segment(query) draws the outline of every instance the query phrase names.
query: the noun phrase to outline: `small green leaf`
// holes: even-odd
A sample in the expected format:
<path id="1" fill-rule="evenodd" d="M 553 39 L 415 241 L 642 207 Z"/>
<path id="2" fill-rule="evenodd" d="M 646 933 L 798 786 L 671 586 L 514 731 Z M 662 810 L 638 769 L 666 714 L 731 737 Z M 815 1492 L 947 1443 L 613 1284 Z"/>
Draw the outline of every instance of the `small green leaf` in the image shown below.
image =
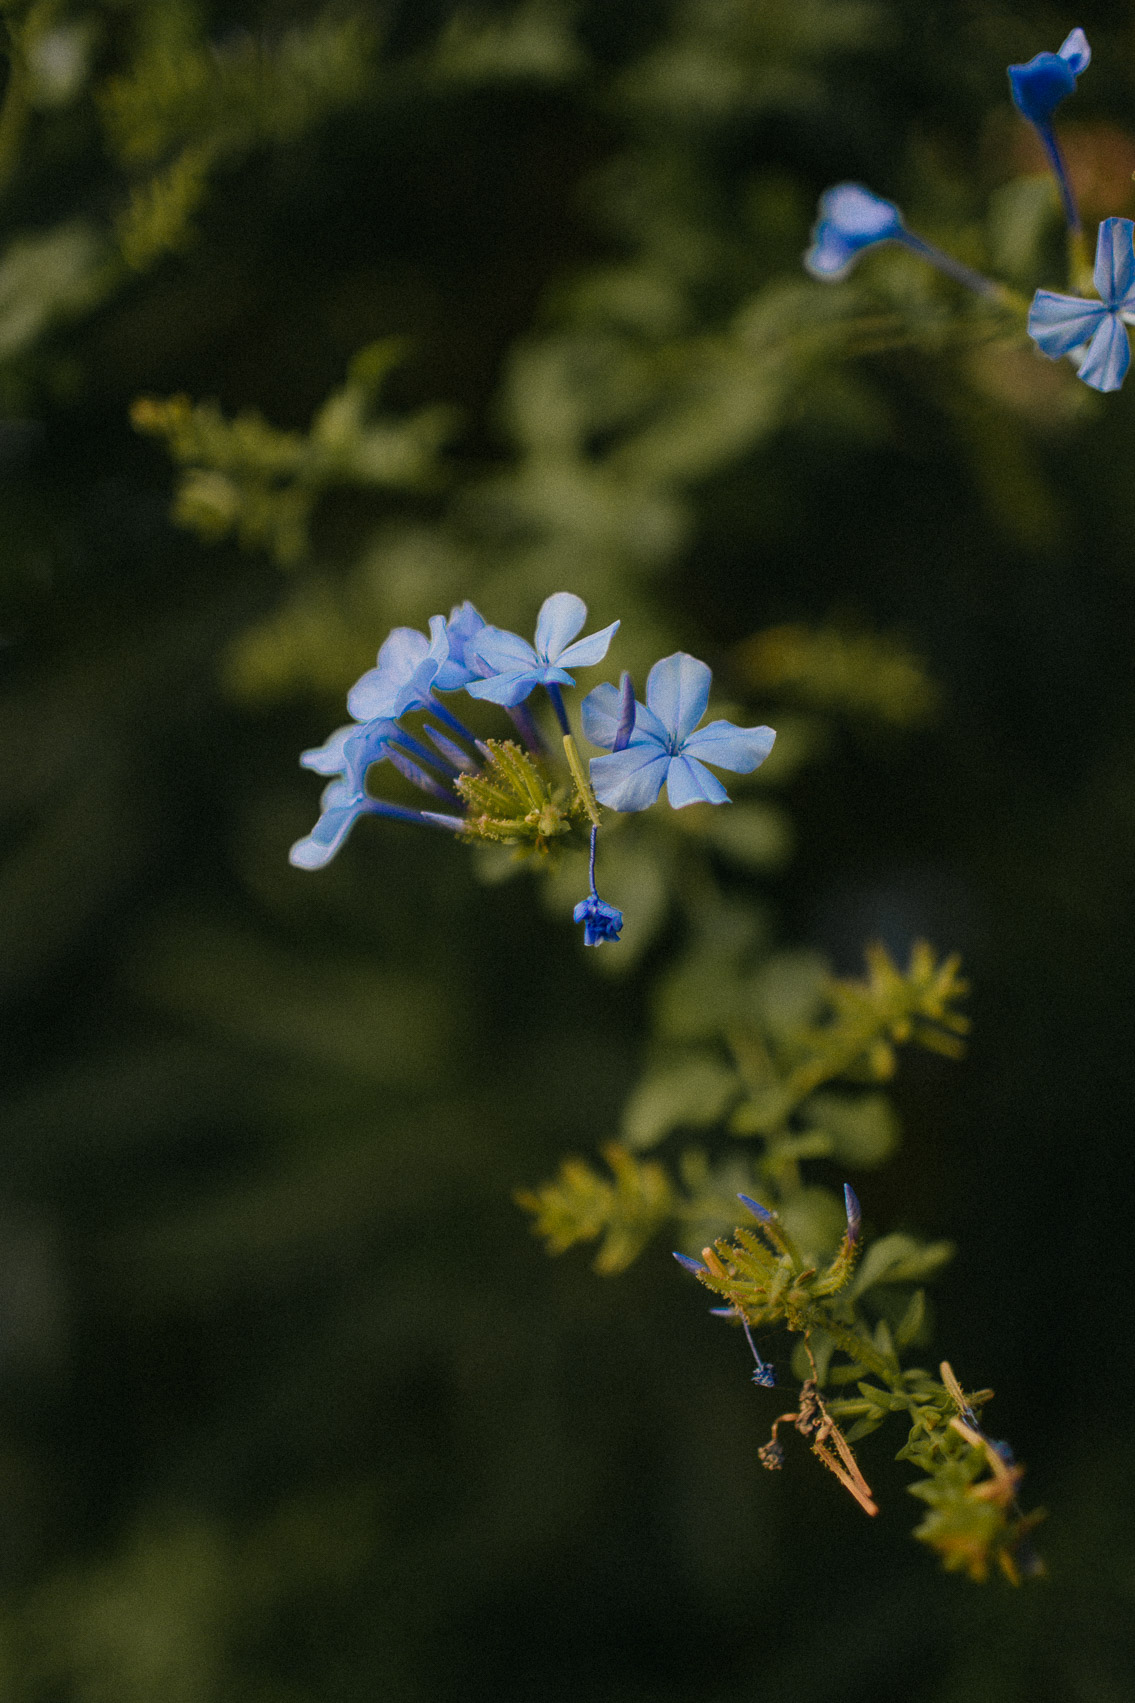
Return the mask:
<path id="1" fill-rule="evenodd" d="M 852 1289 L 853 1297 L 858 1298 L 875 1284 L 916 1281 L 930 1276 L 953 1257 L 954 1245 L 946 1241 L 924 1244 L 900 1231 L 878 1239 L 866 1250 Z"/>
<path id="2" fill-rule="evenodd" d="M 736 1073 L 721 1060 L 706 1052 L 690 1052 L 646 1076 L 634 1089 L 626 1105 L 623 1118 L 623 1136 L 630 1148 L 642 1150 L 653 1146 L 674 1129 L 680 1127 L 704 1128 L 720 1121 L 737 1090 Z"/>
<path id="3" fill-rule="evenodd" d="M 831 1137 L 836 1155 L 851 1166 L 869 1167 L 881 1164 L 891 1155 L 898 1143 L 900 1132 L 897 1116 L 887 1096 L 880 1093 L 867 1093 L 854 1096 L 828 1092 L 814 1095 L 803 1109 L 805 1116 Z"/>

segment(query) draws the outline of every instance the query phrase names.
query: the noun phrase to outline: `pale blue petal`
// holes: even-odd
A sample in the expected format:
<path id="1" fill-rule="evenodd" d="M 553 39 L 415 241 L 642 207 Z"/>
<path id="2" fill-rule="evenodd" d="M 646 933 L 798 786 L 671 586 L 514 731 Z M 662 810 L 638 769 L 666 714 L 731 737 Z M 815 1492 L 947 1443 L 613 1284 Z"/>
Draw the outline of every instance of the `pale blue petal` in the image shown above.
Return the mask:
<path id="1" fill-rule="evenodd" d="M 820 198 L 818 219 L 812 231 L 812 244 L 804 258 L 805 269 L 821 280 L 838 279 L 845 275 L 861 251 L 878 243 L 901 238 L 904 229 L 898 207 L 857 184 L 844 183 L 827 190 Z"/>
<path id="2" fill-rule="evenodd" d="M 1127 328 L 1117 314 L 1107 316 L 1092 338 L 1085 356 L 1078 368 L 1078 376 L 1088 385 L 1102 392 L 1119 390 L 1123 382 L 1130 362 L 1130 347 Z"/>
<path id="3" fill-rule="evenodd" d="M 1041 289 L 1036 292 L 1029 311 L 1027 326 L 1029 334 L 1045 354 L 1054 359 L 1059 358 L 1089 340 L 1109 312 L 1102 304 Z"/>
<path id="4" fill-rule="evenodd" d="M 648 808 L 658 797 L 670 763 L 668 755 L 655 744 L 631 745 L 622 751 L 590 759 L 590 778 L 593 790 L 601 803 L 620 812 L 636 811 Z"/>
<path id="5" fill-rule="evenodd" d="M 466 650 L 467 657 L 483 663 L 490 673 L 506 673 L 537 666 L 540 660 L 532 646 L 517 634 L 487 625 L 470 643 Z"/>
<path id="6" fill-rule="evenodd" d="M 605 657 L 612 638 L 621 624 L 617 619 L 607 627 L 570 645 L 556 656 L 549 659 L 564 667 L 592 667 Z"/>
<path id="7" fill-rule="evenodd" d="M 874 242 L 895 237 L 904 228 L 898 207 L 859 184 L 846 182 L 829 188 L 820 196 L 819 211 L 821 221 L 828 223 L 850 241 L 856 243 Z"/>
<path id="8" fill-rule="evenodd" d="M 321 747 L 305 750 L 299 759 L 301 766 L 320 774 L 331 775 L 344 773 L 347 767 L 345 749 L 346 741 L 359 733 L 359 725 L 353 722 L 333 732 Z"/>
<path id="9" fill-rule="evenodd" d="M 571 686 L 575 684 L 573 677 L 562 669 L 548 665 L 535 664 L 535 666 L 482 680 L 470 681 L 466 688 L 470 696 L 508 707 L 514 707 L 526 699 L 537 685 L 559 684 Z"/>
<path id="10" fill-rule="evenodd" d="M 1135 245 L 1132 240 L 1135 229 L 1131 220 L 1117 217 L 1108 217 L 1100 223 L 1093 276 L 1097 292 L 1105 306 L 1113 310 L 1124 307 L 1135 285 Z"/>
<path id="11" fill-rule="evenodd" d="M 804 268 L 810 275 L 822 281 L 838 281 L 847 275 L 862 249 L 864 244 L 852 244 L 831 226 L 821 223 L 815 227 L 811 245 L 803 257 Z"/>
<path id="12" fill-rule="evenodd" d="M 729 796 L 721 782 L 695 758 L 678 755 L 671 759 L 667 776 L 667 793 L 669 802 L 673 808 L 682 808 L 698 802 L 720 803 L 729 802 Z"/>
<path id="13" fill-rule="evenodd" d="M 584 734 L 590 743 L 609 751 L 614 744 L 620 716 L 621 698 L 619 690 L 614 684 L 605 683 L 591 690 L 582 701 L 581 714 Z"/>
<path id="14" fill-rule="evenodd" d="M 1068 35 L 1058 51 L 1060 57 L 1066 61 L 1074 74 L 1078 75 L 1086 69 L 1091 59 L 1091 50 L 1085 34 L 1082 28 L 1075 28 Z"/>
<path id="15" fill-rule="evenodd" d="M 671 738 L 668 728 L 647 704 L 640 701 L 636 703 L 634 726 L 630 743 L 637 744 L 653 741 L 669 749 Z"/>
<path id="16" fill-rule="evenodd" d="M 582 628 L 586 619 L 587 606 L 577 595 L 561 591 L 546 599 L 539 613 L 535 637 L 535 648 L 541 660 L 550 663 L 556 663 L 565 648 Z"/>
<path id="17" fill-rule="evenodd" d="M 775 731 L 765 726 L 741 728 L 725 720 L 717 720 L 695 731 L 683 744 L 682 753 L 739 773 L 750 773 L 766 759 L 774 745 Z"/>
<path id="18" fill-rule="evenodd" d="M 366 808 L 366 799 L 358 798 L 353 804 L 344 807 L 325 810 L 309 835 L 293 844 L 289 852 L 289 862 L 295 867 L 307 870 L 317 869 L 326 865 L 341 847 L 358 817 Z"/>
<path id="19" fill-rule="evenodd" d="M 542 680 L 538 663 L 536 666 L 493 675 L 487 678 L 468 682 L 465 689 L 471 697 L 508 707 L 514 707 L 523 701 Z"/>
<path id="20" fill-rule="evenodd" d="M 388 743 L 397 737 L 401 731 L 396 721 L 385 718 L 379 718 L 352 730 L 352 736 L 346 742 L 344 750 L 345 762 L 344 774 L 357 792 L 363 791 L 367 771 L 371 765 L 384 757 Z"/>
<path id="21" fill-rule="evenodd" d="M 384 642 L 378 654 L 377 665 L 362 676 L 348 694 L 347 705 L 350 712 L 358 721 L 366 721 L 381 716 L 393 716 L 402 712 L 395 706 L 406 684 L 429 652 L 430 643 L 422 633 L 412 628 L 395 628 Z"/>
<path id="22" fill-rule="evenodd" d="M 658 718 L 676 748 L 684 741 L 700 720 L 707 707 L 712 674 L 708 666 L 687 653 L 679 652 L 656 663 L 648 675 L 646 692 L 648 707 Z"/>
<path id="23" fill-rule="evenodd" d="M 446 625 L 448 656 L 439 669 L 434 685 L 436 690 L 449 691 L 458 689 L 480 672 L 473 657 L 468 654 L 471 644 L 485 628 L 484 620 L 471 602 L 467 601 L 452 609 Z"/>

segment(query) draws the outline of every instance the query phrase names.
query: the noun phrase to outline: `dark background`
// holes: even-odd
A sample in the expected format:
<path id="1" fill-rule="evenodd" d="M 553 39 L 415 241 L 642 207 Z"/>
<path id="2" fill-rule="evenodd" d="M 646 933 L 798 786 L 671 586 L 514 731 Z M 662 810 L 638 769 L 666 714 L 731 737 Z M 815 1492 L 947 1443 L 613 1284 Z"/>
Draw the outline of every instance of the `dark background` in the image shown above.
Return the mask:
<path id="1" fill-rule="evenodd" d="M 583 458 L 614 473 L 628 537 L 602 557 L 551 524 L 527 556 L 504 526 L 505 569 L 476 503 L 532 452 L 508 399 L 521 353 L 591 336 L 598 394 L 611 335 L 582 304 L 585 284 L 625 265 L 674 287 L 683 306 L 659 333 L 634 330 L 651 385 L 797 270 L 818 191 L 860 177 L 977 264 L 992 264 L 987 209 L 1004 184 L 1037 168 L 1008 108 L 1003 68 L 1085 26 L 1097 56 L 1068 118 L 1090 218 L 1125 211 L 1135 102 L 1135 12 L 1113 1 L 1070 16 L 1044 5 L 795 6 L 770 0 L 585 0 L 575 8 L 490 6 L 478 18 L 553 44 L 519 64 L 477 60 L 448 0 L 355 8 L 378 36 L 364 89 L 285 139 L 248 138 L 218 159 L 189 244 L 6 348 L 0 449 L 3 586 L 0 1273 L 0 1676 L 19 1703 L 303 1703 L 316 1699 L 941 1703 L 959 1697 L 1111 1703 L 1130 1695 L 1135 1574 L 1130 1275 L 1135 749 L 1135 441 L 1130 393 L 1097 401 L 1023 350 L 966 342 L 964 309 L 869 359 L 828 348 L 736 442 L 645 480 L 680 519 L 643 568 L 622 414 L 595 401 Z M 912 1060 L 897 1083 L 906 1146 L 871 1186 L 870 1218 L 957 1240 L 959 1256 L 936 1287 L 936 1344 L 970 1383 L 996 1386 L 996 1426 L 1027 1462 L 1051 1577 L 1018 1591 L 946 1577 L 907 1534 L 917 1514 L 884 1432 L 862 1446 L 884 1512 L 871 1524 L 802 1456 L 773 1478 L 755 1460 L 768 1421 L 736 1350 L 657 1246 L 620 1279 L 599 1280 L 578 1251 L 550 1263 L 509 1196 L 612 1134 L 638 1068 L 653 982 L 679 944 L 672 926 L 623 977 L 604 975 L 528 881 L 483 887 L 460 847 L 371 821 L 323 875 L 288 870 L 286 848 L 313 821 L 318 787 L 295 760 L 340 721 L 342 692 L 390 627 L 468 594 L 510 625 L 563 585 L 719 664 L 761 627 L 844 619 L 905 635 L 942 691 L 937 719 L 909 733 L 834 717 L 826 757 L 787 787 L 797 854 L 756 886 L 777 942 L 818 948 L 851 974 L 869 938 L 961 949 L 973 983 L 974 1042 L 963 1064 Z M 170 461 L 128 422 L 134 397 L 185 392 L 302 432 L 359 347 L 386 335 L 408 339 L 383 405 L 400 414 L 441 401 L 461 410 L 435 490 L 331 493 L 296 567 L 172 526 Z M 157 9 L 108 3 L 59 13 L 94 25 L 88 84 L 29 123 L 3 217 L 16 235 L 81 219 L 109 232 L 131 172 L 100 128 L 97 88 L 140 56 Z M 275 42 L 318 9 L 301 4 L 175 6 L 187 43 Z M 358 614 L 358 567 L 391 525 L 411 526 L 453 570 L 413 598 L 393 575 Z M 314 589 L 354 630 L 352 654 L 285 664 L 277 617 Z"/>

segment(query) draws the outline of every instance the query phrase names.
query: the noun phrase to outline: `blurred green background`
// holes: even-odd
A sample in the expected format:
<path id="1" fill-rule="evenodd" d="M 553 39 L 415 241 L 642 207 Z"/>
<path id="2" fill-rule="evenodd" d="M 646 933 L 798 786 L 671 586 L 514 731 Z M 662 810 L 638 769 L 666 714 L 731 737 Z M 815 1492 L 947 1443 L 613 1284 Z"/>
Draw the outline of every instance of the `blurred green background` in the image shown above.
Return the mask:
<path id="1" fill-rule="evenodd" d="M 1016 341 L 975 332 L 954 295 L 897 256 L 864 262 L 863 298 L 806 283 L 798 265 L 820 189 L 852 177 L 896 198 L 925 233 L 1021 285 L 1061 283 L 1056 205 L 1008 104 L 1004 68 L 1084 26 L 1096 52 L 1065 132 L 1088 217 L 1128 212 L 1135 155 L 1135 7 L 851 0 L 417 0 L 195 4 L 185 0 L 5 4 L 20 50 L 1 125 L 0 422 L 3 1104 L 0 1174 L 0 1688 L 11 1703 L 481 1703 L 737 1703 L 791 1696 L 798 1703 L 1121 1703 L 1135 1659 L 1135 1498 L 1130 1347 L 1135 853 L 1135 418 L 1131 394 L 1100 400 Z M 486 884 L 460 847 L 375 820 L 318 876 L 288 868 L 287 846 L 314 821 L 319 786 L 295 761 L 342 720 L 342 694 L 388 631 L 472 595 L 490 619 L 527 630 L 542 597 L 580 591 L 636 669 L 679 645 L 711 660 L 725 697 L 813 742 L 778 795 L 793 829 L 735 880 L 770 944 L 817 949 L 849 974 L 869 939 L 961 950 L 973 982 L 974 1043 L 964 1064 L 914 1059 L 898 1078 L 906 1146 L 865 1195 L 868 1218 L 959 1242 L 937 1294 L 936 1350 L 998 1397 L 990 1419 L 1028 1463 L 1051 1578 L 1017 1592 L 943 1576 L 907 1535 L 915 1513 L 884 1433 L 861 1450 L 884 1511 L 870 1524 L 801 1453 L 779 1477 L 757 1467 L 769 1420 L 738 1346 L 658 1247 L 617 1280 L 597 1278 L 579 1251 L 550 1262 L 509 1196 L 613 1135 L 682 926 L 655 894 L 653 933 L 620 964 L 596 961 L 532 880 Z M 888 718 L 863 684 L 796 703 L 747 672 L 743 640 L 781 625 L 887 635 L 924 660 L 938 711 Z M 217 400 L 175 468 L 155 433 L 156 397 Z M 313 419 L 336 392 L 319 457 L 303 451 Z M 224 423 L 255 409 L 284 439 Z"/>

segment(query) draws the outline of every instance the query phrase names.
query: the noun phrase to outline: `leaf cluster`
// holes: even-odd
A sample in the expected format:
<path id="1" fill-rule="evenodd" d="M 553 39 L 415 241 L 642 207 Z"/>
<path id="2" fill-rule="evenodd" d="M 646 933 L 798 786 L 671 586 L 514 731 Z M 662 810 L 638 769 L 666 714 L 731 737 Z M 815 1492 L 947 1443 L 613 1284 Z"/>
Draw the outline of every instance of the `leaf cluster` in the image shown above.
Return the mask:
<path id="1" fill-rule="evenodd" d="M 422 492 L 439 482 L 438 451 L 453 427 L 453 413 L 446 408 L 428 407 L 407 418 L 375 417 L 374 409 L 385 380 L 404 352 L 397 341 L 385 341 L 363 350 L 354 358 L 345 384 L 325 400 L 306 434 L 280 430 L 250 410 L 228 421 L 214 402 L 193 404 L 182 394 L 163 400 L 143 396 L 134 403 L 131 416 L 136 429 L 164 441 L 174 462 L 183 469 L 174 501 L 173 518 L 211 543 L 234 533 L 245 548 L 268 548 L 282 567 L 294 566 L 307 553 L 312 514 L 322 493 L 333 486 L 353 485 L 388 491 Z"/>

